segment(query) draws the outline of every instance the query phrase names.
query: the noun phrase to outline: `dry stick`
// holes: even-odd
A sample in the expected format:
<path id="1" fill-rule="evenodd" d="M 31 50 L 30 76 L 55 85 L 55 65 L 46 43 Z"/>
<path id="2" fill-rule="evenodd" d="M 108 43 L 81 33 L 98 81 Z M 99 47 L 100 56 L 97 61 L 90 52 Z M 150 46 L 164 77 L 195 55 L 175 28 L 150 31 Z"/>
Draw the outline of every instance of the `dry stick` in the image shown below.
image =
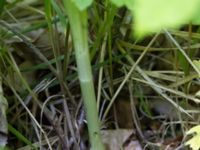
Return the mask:
<path id="1" fill-rule="evenodd" d="M 99 74 L 98 85 L 97 100 L 97 110 L 99 111 L 101 96 L 102 82 L 103 70 L 103 66 L 101 66 L 99 70 Z M 104 38 L 101 50 L 100 57 L 100 62 L 98 63 L 102 63 L 104 61 L 106 46 L 107 36 L 107 32 Z"/>
<path id="2" fill-rule="evenodd" d="M 194 97 L 195 96 L 190 95 L 186 95 L 185 93 L 178 91 L 174 90 L 170 88 L 165 87 L 159 84 L 157 84 L 154 82 L 153 81 L 153 86 L 154 86 L 163 90 L 167 92 L 173 93 L 174 94 L 188 99 L 193 101 L 194 102 L 198 104 L 200 103 L 200 100 L 199 99 Z M 132 77 L 132 79 L 148 85 L 152 86 L 152 82 L 151 82 L 148 80 L 144 80 L 137 78 Z M 148 75 L 146 73 L 145 75 L 145 71 L 139 69 L 142 69 L 140 68 L 135 70 L 137 70 L 137 71 L 142 73 L 143 74 L 144 74 L 143 77 Z"/>
<path id="3" fill-rule="evenodd" d="M 149 85 L 159 94 L 168 101 L 175 107 L 186 114 L 190 117 L 192 116 L 186 112 L 188 111 L 185 110 L 177 104 L 166 94 L 165 95 L 165 91 L 163 89 L 159 88 L 157 84 L 141 69 L 138 65 L 134 65 L 138 62 L 136 61 L 135 63 L 132 58 L 127 56 L 128 59 L 131 64 L 136 66 L 136 70 L 144 79 L 150 83 Z M 121 48 L 120 49 L 120 50 L 124 55 L 125 51 Z"/>
<path id="4" fill-rule="evenodd" d="M 55 77 L 53 80 L 49 81 L 47 81 L 47 79 L 42 80 L 40 83 L 33 88 L 33 92 L 38 95 L 38 94 L 48 87 L 55 79 Z M 32 96 L 29 92 L 29 94 L 24 100 L 24 102 L 26 106 L 29 105 L 30 102 L 32 98 Z M 24 109 L 24 107 L 20 108 L 19 108 L 16 115 L 17 117 L 20 113 L 21 115 L 21 113 Z M 13 120 L 12 118 L 12 122 L 15 122 L 16 118 L 16 116 Z"/>
<path id="5" fill-rule="evenodd" d="M 120 91 L 123 87 L 124 85 L 130 77 L 132 74 L 132 73 L 138 64 L 142 59 L 148 50 L 154 42 L 158 36 L 160 34 L 158 33 L 157 33 L 150 42 L 146 48 L 137 60 L 135 64 L 133 64 L 133 65 L 127 75 L 126 75 L 124 79 L 118 88 L 111 100 L 108 106 L 107 107 L 102 119 L 104 120 L 106 116 L 107 116 L 110 109 L 115 100 L 118 95 Z"/>
<path id="6" fill-rule="evenodd" d="M 66 101 L 66 99 L 65 95 L 63 95 L 64 99 L 63 103 L 64 107 L 64 111 L 66 116 L 67 122 L 69 129 L 70 132 L 72 137 L 73 137 L 74 143 L 75 144 L 74 148 L 78 150 L 78 143 L 76 139 L 75 132 L 73 127 L 72 118 L 74 116 L 70 116 L 73 114 L 70 115 L 70 113 L 68 105 Z M 61 86 L 60 84 L 61 90 L 64 94 L 64 88 L 65 88 L 67 87 L 63 87 L 67 84 L 61 84 Z M 62 83 L 61 79 L 62 80 L 64 78 L 62 78 L 63 77 L 59 78 L 61 82 Z M 68 145 L 69 147 L 71 146 L 69 145 Z"/>
<path id="7" fill-rule="evenodd" d="M 143 51 L 145 48 L 145 46 L 138 45 L 132 44 L 131 44 L 128 42 L 126 42 L 122 40 L 118 40 L 119 43 L 125 48 L 132 49 L 130 50 Z M 151 52 L 158 51 L 162 52 L 169 51 L 178 50 L 178 48 L 169 47 L 167 48 L 162 48 L 164 47 L 160 48 L 154 47 L 150 47 L 149 51 Z M 196 49 L 200 48 L 200 43 L 196 43 L 198 44 L 194 44 L 190 46 L 190 49 Z M 182 47 L 183 50 L 188 49 L 188 46 L 184 46 L 185 47 Z"/>
<path id="8" fill-rule="evenodd" d="M 65 136 L 63 130 L 62 129 L 58 127 L 54 127 L 57 133 L 59 133 L 58 136 L 62 141 L 62 143 L 67 143 L 64 145 L 67 145 L 67 149 L 69 149 L 68 143 L 69 143 L 67 139 L 64 138 L 67 138 L 62 136 Z M 50 103 L 48 102 L 54 98 L 61 97 L 63 96 L 61 95 L 54 95 L 49 97 L 48 97 L 46 101 L 45 99 L 45 102 L 43 104 L 40 115 L 40 123 L 42 123 L 43 113 L 44 110 L 47 104 L 48 103 Z M 55 126 L 57 125 L 56 123 Z"/>
<path id="9" fill-rule="evenodd" d="M 164 90 L 157 86 L 159 85 L 155 83 L 150 77 L 146 75 L 142 69 L 141 69 L 138 65 L 136 69 L 137 71 L 137 72 L 141 74 L 144 79 L 149 82 L 149 85 L 159 94 L 168 101 L 175 107 L 181 111 L 182 112 L 186 114 L 190 117 L 192 116 L 185 110 L 177 104 L 166 94 Z M 134 79 L 135 81 L 135 78 Z"/>
<path id="10" fill-rule="evenodd" d="M 78 146 L 78 142 L 75 135 L 74 129 L 72 123 L 68 123 L 68 126 L 71 133 L 71 135 L 73 138 L 75 146 L 74 148 L 77 150 L 79 149 Z M 68 105 L 67 104 L 66 100 L 64 101 L 63 102 L 64 106 L 64 110 L 67 120 L 72 120 L 72 118 L 70 114 Z"/>
<path id="11" fill-rule="evenodd" d="M 131 104 L 130 106 L 132 114 L 134 125 L 135 123 L 136 131 L 138 132 L 140 139 L 145 140 L 144 136 L 141 129 L 141 123 L 140 125 L 138 114 L 136 109 L 136 105 L 134 101 L 133 92 L 133 81 L 130 81 L 128 85 L 129 86 L 130 100 L 130 104 Z"/>
<path id="12" fill-rule="evenodd" d="M 185 52 L 177 42 L 172 36 L 165 28 L 164 30 L 166 34 L 171 40 L 178 49 L 187 60 L 193 68 L 198 74 L 200 77 L 200 71 L 194 64 L 191 60 L 187 55 Z"/>
<path id="13" fill-rule="evenodd" d="M 155 86 L 163 90 L 174 94 L 185 98 L 193 101 L 196 103 L 200 103 L 200 101 L 197 97 L 196 99 L 193 95 L 186 94 L 180 91 L 175 90 L 170 88 L 165 87 L 158 84 L 155 84 Z M 152 84 L 148 81 L 142 80 L 138 78 L 130 77 L 134 80 L 138 80 L 137 81 L 150 85 Z M 119 83 L 123 80 L 123 77 L 121 77 L 119 78 L 114 80 L 114 83 L 115 85 Z M 108 87 L 107 85 L 102 88 L 106 88 Z M 126 53 L 122 50 L 119 51 L 121 51 L 125 54 Z M 142 71 L 147 75 L 149 74 L 146 74 L 146 71 Z M 107 99 L 109 99 L 108 97 Z M 137 72 L 137 69 L 136 70 Z"/>
<path id="14" fill-rule="evenodd" d="M 10 27 L 5 21 L 1 20 L 0 21 L 0 25 L 4 27 L 8 30 L 12 32 L 16 35 L 31 49 L 32 49 L 35 54 L 43 61 L 47 64 L 49 68 L 54 74 L 58 79 L 60 81 L 61 81 L 60 77 L 57 73 L 57 72 L 54 67 L 50 64 L 46 57 L 40 52 L 38 48 L 35 47 L 32 43 L 27 40 L 25 36 L 16 30 Z M 45 115 L 49 120 L 50 118 L 50 121 L 54 127 L 58 127 L 56 125 L 56 121 L 51 118 L 51 115 L 49 115 L 50 112 L 46 107 L 44 112 L 45 114 Z M 75 104 L 75 101 L 68 88 L 67 85 L 62 82 L 60 82 L 64 84 L 63 86 L 66 90 L 67 91 L 69 96 L 73 101 Z M 33 93 L 33 97 L 35 101 L 36 99 L 37 104 L 40 106 L 41 109 L 41 105 L 40 103 L 34 95 Z M 69 120 L 68 124 L 72 124 L 71 120 Z M 68 146 L 64 143 L 63 143 L 64 145 L 62 146 L 66 147 Z M 60 130 L 58 129 L 57 129 L 55 130 Z M 63 139 L 62 141 L 64 141 Z M 71 133 L 71 130 L 70 131 Z M 72 134 L 73 136 L 73 133 Z"/>

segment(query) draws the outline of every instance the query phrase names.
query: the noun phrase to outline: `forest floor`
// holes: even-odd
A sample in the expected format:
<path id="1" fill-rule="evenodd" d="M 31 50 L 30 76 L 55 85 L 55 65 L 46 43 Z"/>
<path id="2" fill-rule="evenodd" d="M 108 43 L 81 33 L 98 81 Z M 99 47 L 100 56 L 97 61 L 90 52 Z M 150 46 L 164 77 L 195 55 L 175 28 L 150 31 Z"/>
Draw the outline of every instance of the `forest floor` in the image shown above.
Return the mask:
<path id="1" fill-rule="evenodd" d="M 107 149 L 114 150 L 166 149 L 168 150 L 185 149 L 186 133 L 190 128 L 200 123 L 200 84 L 198 75 L 188 61 L 188 59 L 194 61 L 200 59 L 200 30 L 199 26 L 186 25 L 179 30 L 171 30 L 147 37 L 141 40 L 136 40 L 132 35 L 132 19 L 129 11 L 125 8 L 118 9 L 110 6 L 105 7 L 104 1 L 95 3 L 88 9 L 89 45 L 93 77 L 98 107 L 102 138 Z M 32 149 L 63 149 L 63 145 L 67 145 L 69 149 L 75 149 L 85 150 L 89 149 L 87 125 L 77 72 L 76 62 L 69 24 L 60 1 L 52 4 L 52 12 L 50 16 L 46 13 L 43 1 L 21 1 L 7 2 L 0 14 L 0 57 L 1 89 L 0 114 L 0 143 L 7 140 L 7 149 L 27 150 Z M 104 113 L 111 100 L 114 102 L 105 118 Z M 4 112 L 6 101 L 8 105 L 5 118 Z M 48 16 L 51 20 L 51 24 L 47 23 Z M 186 56 L 180 51 L 185 51 Z"/>

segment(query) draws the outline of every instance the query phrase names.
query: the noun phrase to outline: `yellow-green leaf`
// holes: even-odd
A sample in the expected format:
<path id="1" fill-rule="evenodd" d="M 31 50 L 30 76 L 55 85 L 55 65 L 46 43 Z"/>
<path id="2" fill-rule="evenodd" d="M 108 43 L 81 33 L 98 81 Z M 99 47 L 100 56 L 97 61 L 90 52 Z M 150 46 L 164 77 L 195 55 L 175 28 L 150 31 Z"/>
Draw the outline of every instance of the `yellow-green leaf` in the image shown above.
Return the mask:
<path id="1" fill-rule="evenodd" d="M 176 28 L 185 23 L 189 22 L 197 12 L 198 8 L 200 8 L 200 1 L 198 0 L 135 0 L 134 5 L 132 5 L 133 9 L 132 7 L 134 18 L 134 23 L 135 35 L 137 36 L 141 36 L 145 35 L 149 33 L 156 32 L 160 31 L 163 28 Z"/>
<path id="2" fill-rule="evenodd" d="M 192 138 L 185 143 L 185 145 L 189 145 L 192 149 L 193 150 L 199 150 L 200 146 L 200 125 L 196 126 L 192 128 L 187 132 L 186 131 L 187 136 L 188 134 L 192 134 L 195 133 Z"/>

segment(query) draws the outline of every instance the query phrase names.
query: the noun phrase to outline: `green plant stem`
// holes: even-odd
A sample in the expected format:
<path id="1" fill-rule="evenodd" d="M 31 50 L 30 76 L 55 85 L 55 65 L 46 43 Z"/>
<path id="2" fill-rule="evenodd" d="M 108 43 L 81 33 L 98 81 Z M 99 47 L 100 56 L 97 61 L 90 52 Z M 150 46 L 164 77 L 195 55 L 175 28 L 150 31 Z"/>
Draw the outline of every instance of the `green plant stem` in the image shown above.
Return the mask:
<path id="1" fill-rule="evenodd" d="M 32 145 L 31 141 L 28 140 L 24 135 L 19 132 L 21 131 L 16 130 L 12 125 L 8 124 L 8 130 L 17 137 L 17 139 L 21 140 L 23 142 L 28 145 L 30 145 L 33 149 L 37 149 Z"/>
<path id="2" fill-rule="evenodd" d="M 75 50 L 76 62 L 77 62 L 78 74 L 80 82 L 82 94 L 84 100 L 84 104 L 86 111 L 87 122 L 88 124 L 89 136 L 92 150 L 104 150 L 104 145 L 103 145 L 100 133 L 100 124 L 99 124 L 97 108 L 96 99 L 93 82 L 92 75 L 90 60 L 88 47 L 87 16 L 87 12 L 85 11 L 79 11 L 71 0 L 64 0 L 65 8 L 69 18 L 72 36 Z"/>

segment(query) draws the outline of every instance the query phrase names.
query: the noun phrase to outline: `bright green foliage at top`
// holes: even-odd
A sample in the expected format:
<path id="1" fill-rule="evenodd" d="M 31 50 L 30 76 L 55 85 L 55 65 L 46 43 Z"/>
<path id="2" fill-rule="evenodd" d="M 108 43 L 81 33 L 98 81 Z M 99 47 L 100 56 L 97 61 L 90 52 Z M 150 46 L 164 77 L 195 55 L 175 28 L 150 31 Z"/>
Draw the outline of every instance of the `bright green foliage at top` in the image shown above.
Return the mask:
<path id="1" fill-rule="evenodd" d="M 159 32 L 162 28 L 176 28 L 180 27 L 180 25 L 187 23 L 191 21 L 195 23 L 195 24 L 200 23 L 199 19 L 199 15 L 197 11 L 199 7 L 200 10 L 200 1 L 198 0 L 111 0 L 112 2 L 118 6 L 126 5 L 124 6 L 126 6 L 132 11 L 134 18 L 133 28 L 136 36 L 143 36 L 147 34 L 155 32 Z"/>
<path id="2" fill-rule="evenodd" d="M 152 32 L 157 32 L 161 30 L 163 28 L 176 28 L 185 23 L 189 23 L 190 21 L 197 12 L 198 8 L 200 8 L 200 1 L 198 0 L 135 0 L 135 2 L 133 6 L 134 24 L 135 34 L 140 36 Z"/>
<path id="3" fill-rule="evenodd" d="M 200 146 L 199 142 L 200 144 L 200 125 L 199 125 L 197 126 L 196 126 L 192 128 L 186 133 L 187 135 L 190 134 L 194 134 L 195 132 L 195 134 L 191 139 L 186 142 L 186 145 L 189 145 L 192 149 L 193 150 L 199 150 Z"/>
<path id="4" fill-rule="evenodd" d="M 159 32 L 161 29 L 166 28 L 177 28 L 181 26 L 182 24 L 186 24 L 190 22 L 197 24 L 200 24 L 200 17 L 198 9 L 200 10 L 200 0 L 109 0 L 119 7 L 124 6 L 125 6 L 132 11 L 132 13 L 134 17 L 133 27 L 135 35 L 140 37 L 150 33 Z M 91 4 L 93 0 L 72 0 L 75 4 L 79 9 L 79 10 L 83 10 L 87 8 Z"/>
<path id="5" fill-rule="evenodd" d="M 87 8 L 87 7 L 91 5 L 93 0 L 70 0 L 73 1 L 78 8 L 78 9 L 82 11 L 83 10 Z"/>

